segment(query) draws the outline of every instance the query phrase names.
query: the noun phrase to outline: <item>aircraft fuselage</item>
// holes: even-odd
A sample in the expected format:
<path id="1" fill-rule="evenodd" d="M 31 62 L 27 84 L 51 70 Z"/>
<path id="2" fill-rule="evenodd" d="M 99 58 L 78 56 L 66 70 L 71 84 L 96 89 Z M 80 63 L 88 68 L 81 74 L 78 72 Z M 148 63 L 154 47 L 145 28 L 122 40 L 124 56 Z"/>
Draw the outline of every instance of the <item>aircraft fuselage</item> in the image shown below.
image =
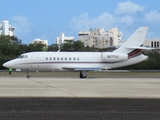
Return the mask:
<path id="1" fill-rule="evenodd" d="M 109 69 L 110 69 L 128 65 L 137 63 L 147 59 L 147 56 L 145 56 L 142 54 L 138 56 L 133 58 L 131 58 L 129 59 L 127 54 L 123 54 L 110 52 L 30 52 L 32 53 L 27 53 L 23 54 L 17 58 L 8 62 L 3 65 L 6 67 L 11 67 L 14 69 L 20 69 L 39 70 L 63 71 L 71 71 L 75 69 L 76 68 L 93 68 L 94 65 L 94 68 Z M 141 59 L 137 59 L 137 57 L 138 57 Z"/>

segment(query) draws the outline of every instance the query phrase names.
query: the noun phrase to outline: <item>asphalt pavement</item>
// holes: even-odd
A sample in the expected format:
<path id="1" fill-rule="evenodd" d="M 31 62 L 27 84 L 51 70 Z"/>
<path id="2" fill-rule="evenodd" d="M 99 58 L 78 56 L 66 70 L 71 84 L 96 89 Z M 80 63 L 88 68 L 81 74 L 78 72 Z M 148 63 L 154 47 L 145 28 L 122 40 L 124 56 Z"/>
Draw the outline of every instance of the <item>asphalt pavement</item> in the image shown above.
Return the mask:
<path id="1" fill-rule="evenodd" d="M 0 98 L 0 119 L 3 120 L 159 120 L 160 118 L 160 100 L 158 99 L 140 99 L 120 98 Z"/>

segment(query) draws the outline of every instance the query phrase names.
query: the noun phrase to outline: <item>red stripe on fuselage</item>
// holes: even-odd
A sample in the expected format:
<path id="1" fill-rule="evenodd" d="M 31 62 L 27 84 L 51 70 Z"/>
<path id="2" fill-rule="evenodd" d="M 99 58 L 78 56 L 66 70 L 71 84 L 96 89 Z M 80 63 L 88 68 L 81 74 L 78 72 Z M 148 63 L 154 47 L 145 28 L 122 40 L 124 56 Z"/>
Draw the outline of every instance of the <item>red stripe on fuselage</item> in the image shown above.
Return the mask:
<path id="1" fill-rule="evenodd" d="M 135 56 L 143 51 L 141 49 L 137 49 L 128 54 L 128 59 Z"/>

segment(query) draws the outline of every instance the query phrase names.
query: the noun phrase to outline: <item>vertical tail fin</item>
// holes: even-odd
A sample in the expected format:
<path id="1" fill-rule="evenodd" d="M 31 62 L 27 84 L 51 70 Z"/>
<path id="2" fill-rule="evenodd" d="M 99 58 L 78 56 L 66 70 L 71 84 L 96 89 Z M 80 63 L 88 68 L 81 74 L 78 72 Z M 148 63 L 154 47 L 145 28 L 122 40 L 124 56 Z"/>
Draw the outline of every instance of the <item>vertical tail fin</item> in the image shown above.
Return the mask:
<path id="1" fill-rule="evenodd" d="M 128 54 L 129 53 L 135 49 L 141 46 L 142 45 L 143 45 L 146 35 L 148 28 L 149 27 L 141 27 L 139 28 L 133 33 L 129 39 L 127 39 L 127 40 L 121 47 L 114 51 L 112 52 L 120 53 L 124 53 Z"/>

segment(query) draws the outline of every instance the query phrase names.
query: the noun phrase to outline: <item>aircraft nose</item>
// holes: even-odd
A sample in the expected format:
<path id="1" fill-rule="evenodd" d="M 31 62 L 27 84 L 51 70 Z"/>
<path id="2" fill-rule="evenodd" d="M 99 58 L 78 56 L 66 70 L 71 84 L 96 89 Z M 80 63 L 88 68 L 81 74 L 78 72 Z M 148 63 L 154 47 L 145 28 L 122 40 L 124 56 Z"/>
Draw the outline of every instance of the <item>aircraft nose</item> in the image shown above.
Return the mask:
<path id="1" fill-rule="evenodd" d="M 3 64 L 3 67 L 7 67 L 7 62 Z"/>
<path id="2" fill-rule="evenodd" d="M 9 68 L 10 68 L 10 66 L 9 62 L 5 62 L 3 65 L 4 67 Z"/>

